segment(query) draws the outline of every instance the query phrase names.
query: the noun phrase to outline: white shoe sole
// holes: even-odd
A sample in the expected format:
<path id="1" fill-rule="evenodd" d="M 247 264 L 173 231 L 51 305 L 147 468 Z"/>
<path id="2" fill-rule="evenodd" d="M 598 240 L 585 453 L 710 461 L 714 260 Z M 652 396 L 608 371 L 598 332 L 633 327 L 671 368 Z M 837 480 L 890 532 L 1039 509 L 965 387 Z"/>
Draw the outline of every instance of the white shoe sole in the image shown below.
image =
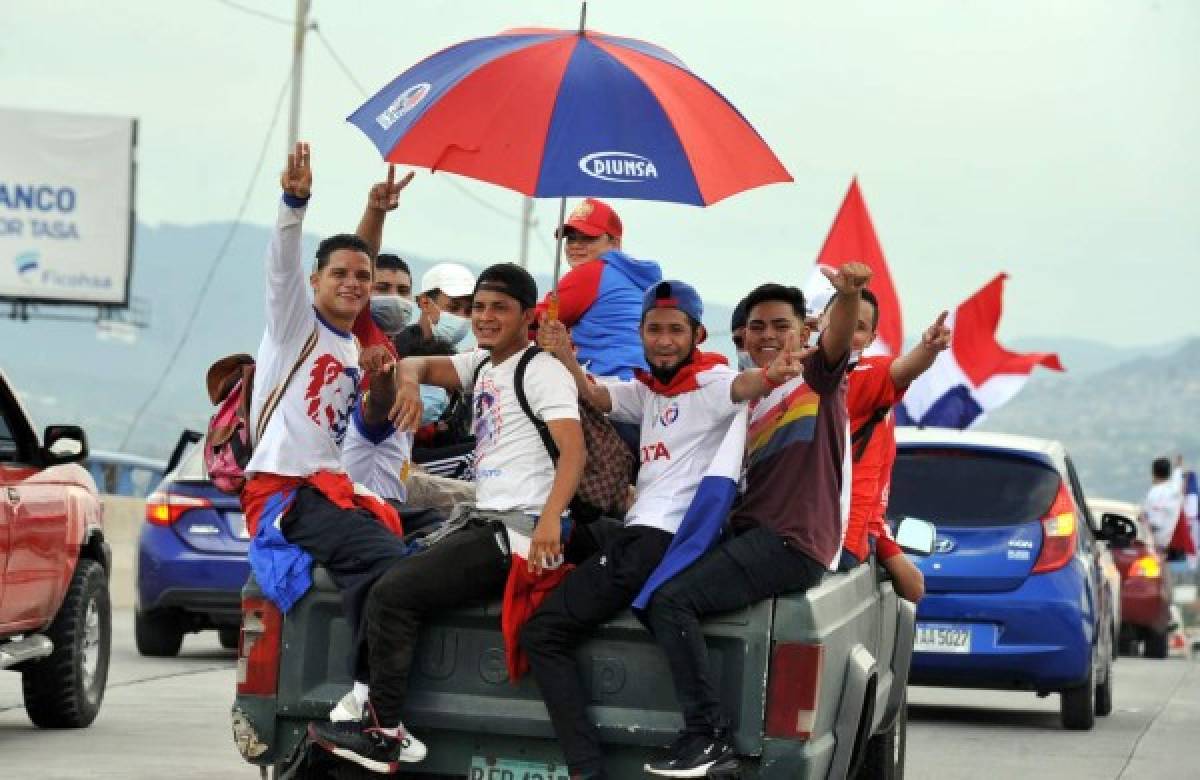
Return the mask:
<path id="1" fill-rule="evenodd" d="M 643 768 L 646 773 L 657 776 L 675 778 L 701 778 L 708 777 L 710 772 L 716 768 L 717 773 L 716 777 L 720 777 L 728 773 L 737 772 L 738 766 L 735 758 L 730 765 L 723 767 L 716 767 L 722 761 L 719 759 L 696 767 L 674 770 L 652 768 L 650 764 L 645 764 Z"/>

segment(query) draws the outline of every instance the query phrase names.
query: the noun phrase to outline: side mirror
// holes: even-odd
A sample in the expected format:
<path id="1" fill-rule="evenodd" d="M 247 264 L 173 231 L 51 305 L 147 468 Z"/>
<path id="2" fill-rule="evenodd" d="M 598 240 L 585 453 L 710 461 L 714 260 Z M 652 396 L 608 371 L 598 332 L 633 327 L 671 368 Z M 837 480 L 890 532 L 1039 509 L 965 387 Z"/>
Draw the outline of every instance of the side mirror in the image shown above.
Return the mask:
<path id="1" fill-rule="evenodd" d="M 83 461 L 88 456 L 88 448 L 86 435 L 81 427 L 76 425 L 50 425 L 45 428 L 43 439 L 43 462 L 47 465 L 56 465 Z"/>
<path id="2" fill-rule="evenodd" d="M 936 536 L 936 528 L 933 523 L 916 518 L 908 517 L 901 521 L 896 531 L 895 540 L 898 546 L 905 552 L 921 556 L 927 556 L 932 553 Z"/>
<path id="3" fill-rule="evenodd" d="M 1111 513 L 1104 513 L 1101 519 L 1101 528 L 1099 536 L 1107 541 L 1115 547 L 1127 547 L 1137 538 L 1137 527 L 1133 520 L 1125 516 Z"/>

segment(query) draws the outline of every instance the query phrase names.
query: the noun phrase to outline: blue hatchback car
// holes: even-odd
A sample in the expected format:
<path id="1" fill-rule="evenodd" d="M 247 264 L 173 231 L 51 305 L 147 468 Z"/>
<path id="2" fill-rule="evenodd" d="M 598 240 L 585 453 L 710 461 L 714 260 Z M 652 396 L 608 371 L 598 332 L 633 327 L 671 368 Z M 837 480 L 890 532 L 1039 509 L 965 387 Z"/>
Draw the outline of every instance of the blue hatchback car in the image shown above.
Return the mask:
<path id="1" fill-rule="evenodd" d="M 217 490 L 206 474 L 198 435 L 185 436 L 168 466 L 168 472 L 146 501 L 146 519 L 139 537 L 136 584 L 135 639 L 140 654 L 148 656 L 176 656 L 186 633 L 217 629 L 222 646 L 233 649 L 238 643 L 241 616 L 240 592 L 250 573 L 247 555 L 249 540 L 238 498 Z"/>
<path id="2" fill-rule="evenodd" d="M 1034 691 L 1040 695 L 1060 692 L 1062 724 L 1069 729 L 1091 729 L 1096 715 L 1108 715 L 1112 708 L 1113 682 L 1112 670 L 1118 626 L 1113 611 L 1120 594 L 1110 592 L 1099 558 L 1109 552 L 1097 541 L 1128 538 L 1135 532 L 1124 519 L 1105 515 L 1103 527 L 1093 521 L 1072 461 L 1059 442 L 999 434 L 898 428 L 898 448 L 888 509 L 890 521 L 913 517 L 933 522 L 938 530 L 933 555 L 916 561 L 925 578 L 927 594 L 917 608 L 917 628 L 910 680 L 912 684 Z"/>

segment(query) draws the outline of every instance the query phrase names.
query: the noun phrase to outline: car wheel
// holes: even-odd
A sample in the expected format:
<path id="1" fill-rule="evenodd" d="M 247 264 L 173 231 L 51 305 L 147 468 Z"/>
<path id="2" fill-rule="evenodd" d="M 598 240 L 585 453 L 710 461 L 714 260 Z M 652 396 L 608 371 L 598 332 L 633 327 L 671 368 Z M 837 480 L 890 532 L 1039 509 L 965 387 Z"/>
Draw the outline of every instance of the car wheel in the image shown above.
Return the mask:
<path id="1" fill-rule="evenodd" d="M 154 614 L 136 610 L 135 615 L 135 642 L 139 653 L 144 656 L 153 657 L 175 657 L 181 648 L 184 631 L 177 618 L 171 613 Z"/>
<path id="2" fill-rule="evenodd" d="M 46 633 L 55 646 L 51 655 L 29 666 L 22 674 L 23 697 L 26 711 L 32 722 L 41 728 L 79 728 L 89 726 L 98 714 L 105 692 L 111 648 L 111 607 L 106 573 L 99 563 L 86 559 L 80 559 L 59 612 Z"/>
<path id="3" fill-rule="evenodd" d="M 221 646 L 226 649 L 235 649 L 239 647 L 240 631 L 240 626 L 224 627 L 218 629 L 218 636 Z"/>
<path id="4" fill-rule="evenodd" d="M 1168 657 L 1169 643 L 1169 632 L 1157 633 L 1150 632 L 1146 635 L 1145 642 L 1145 653 L 1146 657 L 1156 659 L 1164 659 Z"/>
<path id="5" fill-rule="evenodd" d="M 1108 716 L 1112 710 L 1113 676 L 1113 665 L 1111 661 L 1108 661 L 1106 671 L 1103 682 L 1099 683 L 1095 689 L 1095 703 L 1094 707 L 1096 716 Z"/>
<path id="6" fill-rule="evenodd" d="M 1118 635 L 1117 644 L 1117 650 L 1120 655 L 1127 656 L 1133 656 L 1137 654 L 1136 639 L 1132 636 L 1123 631 Z"/>
<path id="7" fill-rule="evenodd" d="M 1095 719 L 1095 713 L 1094 666 L 1089 671 L 1086 681 L 1082 685 L 1062 691 L 1060 705 L 1062 726 L 1069 730 L 1089 730 L 1094 727 Z"/>
<path id="8" fill-rule="evenodd" d="M 906 749 L 907 721 L 907 698 L 906 693 L 892 727 L 886 732 L 869 738 L 861 767 L 855 777 L 859 780 L 903 780 Z"/>

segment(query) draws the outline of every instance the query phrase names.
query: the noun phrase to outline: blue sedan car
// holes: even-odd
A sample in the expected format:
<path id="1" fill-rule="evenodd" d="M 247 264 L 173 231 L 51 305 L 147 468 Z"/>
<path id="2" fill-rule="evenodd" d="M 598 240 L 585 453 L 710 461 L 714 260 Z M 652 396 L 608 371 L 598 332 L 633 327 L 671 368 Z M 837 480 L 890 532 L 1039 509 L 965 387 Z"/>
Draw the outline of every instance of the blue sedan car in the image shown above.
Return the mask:
<path id="1" fill-rule="evenodd" d="M 136 646 L 141 654 L 148 656 L 172 656 L 178 653 L 185 633 L 217 629 L 223 647 L 237 647 L 240 625 L 240 591 L 250 574 L 247 553 L 249 539 L 238 498 L 216 490 L 205 472 L 202 448 L 196 441 L 198 436 L 184 436 L 163 480 L 146 500 L 146 520 L 140 532 L 137 559 L 135 629 Z"/>
<path id="2" fill-rule="evenodd" d="M 1100 557 L 1109 553 L 1097 541 L 1126 538 L 1135 531 L 1119 518 L 1105 515 L 1102 527 L 1091 517 L 1076 471 L 1063 446 L 1057 442 L 999 434 L 901 428 L 897 430 L 898 447 L 888 510 L 891 521 L 914 517 L 933 522 L 938 530 L 933 556 L 916 561 L 924 576 L 927 594 L 918 606 L 917 629 L 910 681 L 914 684 L 1033 691 L 1040 695 L 1061 693 L 1061 721 L 1067 729 L 1091 729 L 1096 715 L 1108 715 L 1112 708 L 1114 647 L 1118 626 L 1113 613 L 1119 594 L 1113 593 L 1103 574 Z"/>

